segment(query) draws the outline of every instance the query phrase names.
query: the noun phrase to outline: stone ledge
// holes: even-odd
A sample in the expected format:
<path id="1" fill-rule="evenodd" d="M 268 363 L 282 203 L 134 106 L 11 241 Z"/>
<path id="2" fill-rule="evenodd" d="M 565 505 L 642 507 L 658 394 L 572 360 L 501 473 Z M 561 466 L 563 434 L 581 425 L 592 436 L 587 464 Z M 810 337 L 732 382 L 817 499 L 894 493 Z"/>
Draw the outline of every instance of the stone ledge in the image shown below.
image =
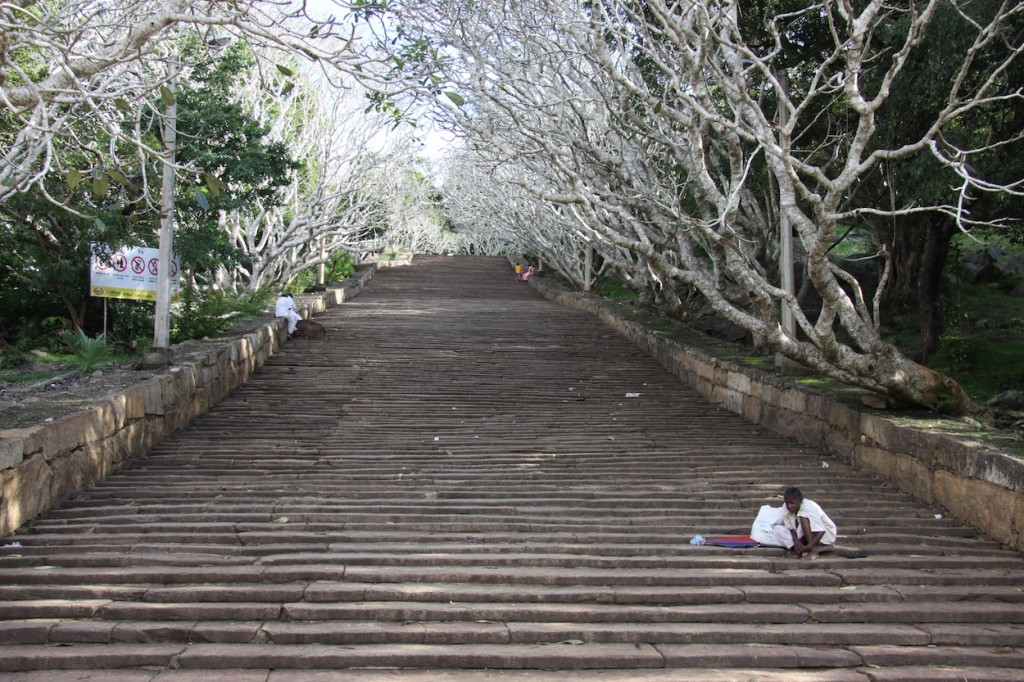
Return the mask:
<path id="1" fill-rule="evenodd" d="M 210 348 L 204 345 L 199 351 L 180 353 L 184 360 L 146 381 L 127 388 L 125 393 L 50 422 L 19 429 L 0 430 L 0 535 L 10 534 L 27 521 L 59 504 L 63 499 L 99 481 L 168 436 L 183 429 L 239 387 L 283 344 L 287 336 L 285 320 L 277 318 L 242 333 L 239 337 Z M 376 270 L 375 266 L 359 270 L 353 278 L 325 287 L 325 291 L 296 297 L 300 314 L 307 318 L 351 299 L 363 289 Z M 174 354 L 190 346 L 181 343 Z"/>
<path id="2" fill-rule="evenodd" d="M 709 400 L 767 429 L 813 447 L 819 447 L 891 483 L 921 501 L 944 508 L 954 517 L 1008 546 L 1024 552 L 1024 460 L 986 442 L 984 430 L 959 421 L 923 411 L 885 412 L 863 406 L 859 400 L 866 390 L 837 386 L 835 391 L 819 391 L 792 380 L 670 337 L 652 326 L 630 319 L 625 308 L 593 296 L 571 292 L 541 277 L 529 282 L 549 300 L 593 314 L 637 345 Z"/>

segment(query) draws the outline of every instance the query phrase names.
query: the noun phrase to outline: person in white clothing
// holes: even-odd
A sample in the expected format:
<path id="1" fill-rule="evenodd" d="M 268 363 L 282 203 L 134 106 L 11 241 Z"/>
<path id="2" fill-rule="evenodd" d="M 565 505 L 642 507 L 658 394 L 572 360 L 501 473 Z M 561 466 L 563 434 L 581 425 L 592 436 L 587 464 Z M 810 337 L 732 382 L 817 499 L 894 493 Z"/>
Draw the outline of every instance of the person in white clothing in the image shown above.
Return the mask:
<path id="1" fill-rule="evenodd" d="M 805 499 L 798 488 L 790 487 L 783 494 L 787 513 L 775 522 L 774 531 L 779 544 L 794 551 L 802 559 L 817 559 L 819 552 L 831 550 L 837 538 L 837 527 L 820 506 L 810 499 Z"/>
<path id="2" fill-rule="evenodd" d="M 275 317 L 283 317 L 287 319 L 287 332 L 290 338 L 295 331 L 298 320 L 302 319 L 297 310 L 291 293 L 282 293 L 275 303 Z"/>

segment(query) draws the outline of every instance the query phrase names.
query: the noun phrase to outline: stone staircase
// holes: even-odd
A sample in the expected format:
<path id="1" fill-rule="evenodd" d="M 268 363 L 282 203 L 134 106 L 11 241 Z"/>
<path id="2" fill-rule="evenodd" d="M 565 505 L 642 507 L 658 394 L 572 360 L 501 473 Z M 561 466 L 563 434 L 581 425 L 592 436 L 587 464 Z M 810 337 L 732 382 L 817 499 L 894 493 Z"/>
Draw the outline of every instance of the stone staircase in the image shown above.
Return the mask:
<path id="1" fill-rule="evenodd" d="M 381 270 L 361 296 L 317 319 L 329 329 L 327 341 L 292 341 L 247 384 L 188 430 L 153 448 L 147 456 L 0 542 L 0 681 L 340 680 L 877 680 L 1024 680 L 1024 562 L 1021 557 L 821 451 L 803 448 L 710 405 L 597 320 L 550 304 L 513 278 L 503 259 L 419 257 L 412 268 Z M 689 544 L 692 536 L 746 534 L 761 503 L 781 504 L 781 490 L 790 484 L 822 504 L 840 527 L 840 549 L 863 549 L 868 556 L 851 560 L 835 552 L 812 562 L 789 558 L 776 548 L 733 549 Z"/>

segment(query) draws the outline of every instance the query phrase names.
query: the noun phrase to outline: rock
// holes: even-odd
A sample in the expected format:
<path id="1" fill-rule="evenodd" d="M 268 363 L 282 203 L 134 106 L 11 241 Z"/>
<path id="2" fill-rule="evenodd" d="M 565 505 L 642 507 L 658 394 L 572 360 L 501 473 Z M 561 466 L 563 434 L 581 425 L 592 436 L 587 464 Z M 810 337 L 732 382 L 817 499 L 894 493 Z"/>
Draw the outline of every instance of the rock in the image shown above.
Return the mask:
<path id="1" fill-rule="evenodd" d="M 980 269 L 975 276 L 974 281 L 979 284 L 991 284 L 998 283 L 1004 280 L 1006 276 L 993 262 L 990 261 Z"/>
<path id="2" fill-rule="evenodd" d="M 873 394 L 869 394 L 862 397 L 862 403 L 867 406 L 876 409 L 884 410 L 889 408 L 889 400 L 884 396 Z"/>
<path id="3" fill-rule="evenodd" d="M 998 409 L 1011 410 L 1024 410 L 1024 391 L 1018 390 L 1008 390 L 995 396 L 987 402 L 987 406 Z"/>
<path id="4" fill-rule="evenodd" d="M 1007 278 L 1016 277 L 1024 274 L 1024 263 L 1020 257 L 1015 255 L 1007 255 L 995 261 L 996 266 Z"/>
<path id="5" fill-rule="evenodd" d="M 710 315 L 694 321 L 694 326 L 702 332 L 712 337 L 736 343 L 743 342 L 749 340 L 749 332 L 745 329 L 718 315 Z"/>
<path id="6" fill-rule="evenodd" d="M 296 322 L 296 330 L 294 336 L 303 337 L 307 339 L 324 339 L 326 336 L 326 330 L 321 324 L 308 320 L 303 319 Z"/>

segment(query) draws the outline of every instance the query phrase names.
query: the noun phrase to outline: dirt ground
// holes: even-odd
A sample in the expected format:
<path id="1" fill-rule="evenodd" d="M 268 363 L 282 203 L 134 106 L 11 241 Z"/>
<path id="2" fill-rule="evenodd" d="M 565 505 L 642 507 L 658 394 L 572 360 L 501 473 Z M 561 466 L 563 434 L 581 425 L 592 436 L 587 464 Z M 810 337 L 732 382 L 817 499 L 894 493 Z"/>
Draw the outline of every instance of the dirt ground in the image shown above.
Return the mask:
<path id="1" fill-rule="evenodd" d="M 32 381 L 0 381 L 0 430 L 27 427 L 47 421 L 51 421 L 122 393 L 130 386 L 155 376 L 155 371 L 133 369 L 127 365 L 112 365 L 89 374 L 83 374 L 70 364 L 37 361 L 21 366 L 14 375 L 26 376 L 46 372 L 53 372 L 51 379 Z"/>
<path id="2" fill-rule="evenodd" d="M 16 381 L 0 380 L 0 430 L 28 427 L 65 416 L 123 393 L 132 385 L 146 381 L 159 374 L 161 370 L 145 370 L 132 368 L 135 360 L 109 366 L 88 374 L 78 371 L 73 364 L 35 360 L 5 374 L 17 376 L 29 376 L 44 372 L 51 373 L 51 379 L 35 381 Z M 274 316 L 268 313 L 241 320 L 215 337 L 188 341 L 173 346 L 174 365 L 195 359 L 272 321 Z"/>

